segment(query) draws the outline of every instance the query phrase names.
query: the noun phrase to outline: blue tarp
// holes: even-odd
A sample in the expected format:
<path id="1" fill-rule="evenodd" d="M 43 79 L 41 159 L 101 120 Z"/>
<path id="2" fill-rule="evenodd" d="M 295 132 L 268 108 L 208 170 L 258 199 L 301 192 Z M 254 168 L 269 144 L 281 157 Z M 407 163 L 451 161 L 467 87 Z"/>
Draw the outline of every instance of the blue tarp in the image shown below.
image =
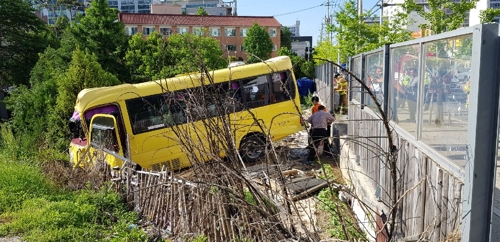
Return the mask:
<path id="1" fill-rule="evenodd" d="M 310 79 L 306 77 L 303 77 L 298 80 L 297 81 L 298 88 L 299 94 L 302 97 L 307 96 L 310 92 L 311 94 L 315 92 L 316 92 L 316 85 L 313 80 Z"/>

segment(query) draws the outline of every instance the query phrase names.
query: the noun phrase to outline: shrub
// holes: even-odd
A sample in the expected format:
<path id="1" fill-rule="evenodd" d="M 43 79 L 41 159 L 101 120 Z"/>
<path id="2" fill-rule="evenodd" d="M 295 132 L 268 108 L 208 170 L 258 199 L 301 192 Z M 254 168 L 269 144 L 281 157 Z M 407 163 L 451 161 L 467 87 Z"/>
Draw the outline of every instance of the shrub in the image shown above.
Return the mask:
<path id="1" fill-rule="evenodd" d="M 93 241 L 100 240 L 123 241 L 148 241 L 146 233 L 132 225 L 138 224 L 138 214 L 129 211 L 119 195 L 107 186 L 103 186 L 97 192 L 90 187 L 77 191 L 71 191 L 59 188 L 45 177 L 38 166 L 31 166 L 25 163 L 10 162 L 0 155 L 0 207 L 0 237 L 17 235 L 28 241 Z"/>

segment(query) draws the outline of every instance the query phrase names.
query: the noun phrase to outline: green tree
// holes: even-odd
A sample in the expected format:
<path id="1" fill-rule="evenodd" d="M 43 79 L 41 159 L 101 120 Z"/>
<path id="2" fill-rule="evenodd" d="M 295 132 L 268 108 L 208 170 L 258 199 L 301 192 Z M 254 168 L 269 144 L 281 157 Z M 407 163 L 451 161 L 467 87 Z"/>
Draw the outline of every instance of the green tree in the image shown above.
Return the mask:
<path id="1" fill-rule="evenodd" d="M 337 60 L 338 56 L 331 56 L 331 54 L 338 54 L 340 51 L 340 61 L 345 63 L 348 57 L 364 52 L 376 49 L 388 43 L 395 43 L 408 40 L 410 39 L 410 32 L 404 29 L 408 23 L 407 18 L 408 14 L 405 12 L 399 13 L 391 17 L 391 19 L 385 19 L 382 24 L 366 24 L 363 20 L 372 16 L 372 12 L 366 12 L 359 16 L 357 9 L 357 5 L 355 0 L 347 0 L 344 4 L 334 15 L 336 24 L 327 25 L 327 33 L 336 33 L 336 45 L 332 48 L 325 46 L 319 50 L 316 48 L 317 55 L 328 58 L 325 59 Z M 329 43 L 323 43 L 326 45 Z"/>
<path id="2" fill-rule="evenodd" d="M 209 15 L 205 10 L 205 9 L 200 6 L 197 11 L 196 15 Z"/>
<path id="3" fill-rule="evenodd" d="M 170 64 L 170 63 L 167 57 L 167 43 L 161 34 L 155 31 L 144 41 L 141 33 L 135 34 L 129 41 L 129 47 L 126 52 L 125 57 L 125 63 L 129 69 L 129 70 L 132 75 L 132 82 L 142 82 L 154 79 L 159 79 L 165 71 L 166 66 Z"/>
<path id="4" fill-rule="evenodd" d="M 328 60 L 337 61 L 339 51 L 337 46 L 333 45 L 329 39 L 324 39 L 326 40 L 319 41 L 316 46 L 314 51 L 315 53 L 315 57 L 318 58 L 314 60 L 315 63 L 319 65 L 324 63 L 325 62 L 321 59 Z"/>
<path id="5" fill-rule="evenodd" d="M 29 79 L 29 73 L 31 69 L 36 63 L 38 59 L 38 53 L 41 53 L 50 43 L 51 33 L 46 24 L 39 18 L 33 14 L 34 8 L 26 1 L 0 0 L 0 86 L 7 86 L 23 84 L 27 84 Z"/>
<path id="6" fill-rule="evenodd" d="M 337 46 L 340 53 L 341 62 L 345 62 L 348 57 L 356 55 L 356 54 L 368 51 L 373 50 L 381 46 L 380 39 L 379 26 L 366 24 L 363 20 L 371 15 L 371 13 L 364 13 L 360 16 L 358 16 L 356 1 L 352 0 L 347 0 L 344 4 L 334 15 L 337 25 L 331 24 L 327 26 L 327 32 L 332 32 L 336 34 Z"/>
<path id="7" fill-rule="evenodd" d="M 216 40 L 210 37 L 198 36 L 191 34 L 185 34 L 183 35 L 173 35 L 168 38 L 167 51 L 167 57 L 169 61 L 165 69 L 164 73 L 170 76 L 191 72 L 198 71 L 200 70 L 200 65 L 205 65 L 209 71 L 222 68 L 227 66 L 227 62 L 225 58 L 222 57 L 223 53 L 219 41 Z"/>
<path id="8" fill-rule="evenodd" d="M 488 9 L 480 11 L 480 22 L 483 23 L 489 23 L 494 21 L 495 17 L 500 16 L 500 9 L 496 8 L 488 8 Z"/>
<path id="9" fill-rule="evenodd" d="M 57 0 L 58 5 L 63 6 L 69 11 L 71 18 L 72 19 L 69 19 L 70 22 L 73 21 L 74 12 L 80 9 L 83 9 L 83 3 L 77 0 Z"/>
<path id="10" fill-rule="evenodd" d="M 53 25 L 53 29 L 55 36 L 60 38 L 65 30 L 69 28 L 70 26 L 70 21 L 66 15 L 62 15 L 57 18 L 54 27 Z"/>
<path id="11" fill-rule="evenodd" d="M 291 50 L 292 46 L 292 34 L 290 31 L 288 27 L 284 27 L 280 32 L 280 45 L 281 47 L 285 47 Z"/>
<path id="12" fill-rule="evenodd" d="M 69 62 L 61 56 L 60 51 L 49 47 L 45 50 L 32 70 L 30 81 L 31 87 L 21 86 L 17 87 L 14 92 L 7 101 L 8 107 L 12 112 L 13 116 L 11 126 L 16 136 L 17 147 L 20 154 L 27 155 L 38 151 L 39 148 L 47 144 L 48 117 L 56 103 L 56 98 L 58 94 L 57 87 L 57 81 L 65 72 Z"/>
<path id="13" fill-rule="evenodd" d="M 382 25 L 378 25 L 379 29 L 378 30 L 380 38 L 379 47 L 385 44 L 389 44 L 402 42 L 407 41 L 411 39 L 411 32 L 406 29 L 406 27 L 410 22 L 408 19 L 408 14 L 404 12 L 398 12 L 389 19 L 384 19 L 383 23 Z"/>
<path id="14" fill-rule="evenodd" d="M 471 9 L 475 8 L 477 0 L 463 1 L 456 2 L 451 0 L 428 0 L 427 2 L 429 9 L 427 10 L 421 5 L 412 0 L 405 0 L 403 6 L 409 15 L 413 10 L 429 23 L 427 24 L 421 24 L 420 27 L 423 28 L 430 29 L 433 34 L 437 34 L 448 31 L 454 30 L 462 26 L 467 15 Z M 450 10 L 453 14 L 447 14 Z"/>
<path id="15" fill-rule="evenodd" d="M 126 49 L 127 39 L 124 28 L 124 23 L 117 21 L 118 10 L 109 7 L 107 0 L 95 0 L 90 3 L 90 8 L 86 9 L 85 16 L 79 15 L 77 18 L 78 24 L 73 25 L 71 29 L 77 43 L 82 50 L 87 49 L 96 55 L 99 63 L 102 65 L 103 69 L 117 76 L 121 81 L 129 80 L 129 76 L 124 65 L 122 63 Z"/>
<path id="16" fill-rule="evenodd" d="M 268 33 L 265 28 L 255 23 L 252 27 L 248 29 L 247 33 L 247 37 L 244 39 L 243 44 L 244 48 L 247 52 L 247 63 L 253 63 L 258 62 L 262 60 L 267 60 L 272 52 L 273 44 Z"/>
<path id="17" fill-rule="evenodd" d="M 53 112 L 50 113 L 49 122 L 49 128 L 47 131 L 49 135 L 51 143 L 55 144 L 55 148 L 64 148 L 68 145 L 67 142 L 69 135 L 69 131 L 66 126 L 68 118 L 70 117 L 74 110 L 75 101 L 78 94 L 82 89 L 95 87 L 110 86 L 120 84 L 120 81 L 112 74 L 105 71 L 97 61 L 97 56 L 93 54 L 76 49 L 73 53 L 71 62 L 68 69 L 63 76 L 58 79 L 57 97 Z"/>
<path id="18" fill-rule="evenodd" d="M 129 42 L 129 46 L 125 58 L 127 67 L 130 69 L 135 81 L 143 81 L 147 80 L 171 77 L 176 75 L 200 70 L 200 65 L 205 65 L 210 70 L 219 69 L 227 66 L 227 60 L 222 58 L 223 52 L 218 41 L 210 37 L 192 35 L 194 34 L 174 35 L 165 40 L 159 33 L 155 32 L 144 41 L 140 35 L 134 35 Z"/>
<path id="19" fill-rule="evenodd" d="M 315 67 L 313 62 L 307 61 L 302 57 L 299 56 L 286 47 L 281 47 L 278 51 L 278 56 L 289 56 L 291 60 L 293 67 L 294 76 L 298 79 L 302 77 L 315 78 Z"/>

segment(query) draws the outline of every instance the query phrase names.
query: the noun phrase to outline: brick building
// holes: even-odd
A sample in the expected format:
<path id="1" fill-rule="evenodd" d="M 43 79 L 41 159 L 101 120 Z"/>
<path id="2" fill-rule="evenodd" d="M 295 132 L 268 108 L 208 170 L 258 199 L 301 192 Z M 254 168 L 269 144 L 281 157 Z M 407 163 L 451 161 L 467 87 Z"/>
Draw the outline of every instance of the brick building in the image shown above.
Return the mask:
<path id="1" fill-rule="evenodd" d="M 153 14 L 125 13 L 119 13 L 118 20 L 124 23 L 127 34 L 132 35 L 138 32 L 142 33 L 145 39 L 150 34 L 157 31 L 167 37 L 172 34 L 178 34 L 191 33 L 196 35 L 200 35 L 204 33 L 219 41 L 227 56 L 229 55 L 246 60 L 247 56 L 243 46 L 243 41 L 249 28 L 255 23 L 266 28 L 274 45 L 271 57 L 275 57 L 280 46 L 280 31 L 281 25 L 274 17 L 260 16 L 220 16 L 210 15 L 206 16 L 196 15 Z"/>

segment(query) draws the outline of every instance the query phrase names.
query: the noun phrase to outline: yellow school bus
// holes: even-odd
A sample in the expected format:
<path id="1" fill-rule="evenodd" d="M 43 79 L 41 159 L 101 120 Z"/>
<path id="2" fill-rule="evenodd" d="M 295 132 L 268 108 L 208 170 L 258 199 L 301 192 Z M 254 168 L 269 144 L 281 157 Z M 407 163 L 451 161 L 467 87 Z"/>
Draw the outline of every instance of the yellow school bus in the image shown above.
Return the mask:
<path id="1" fill-rule="evenodd" d="M 303 129 L 301 122 L 299 97 L 290 59 L 286 56 L 280 56 L 260 63 L 241 65 L 204 73 L 187 74 L 166 79 L 136 84 L 123 84 L 118 86 L 84 89 L 79 93 L 69 127 L 74 135 L 69 148 L 70 160 L 74 165 L 86 163 L 96 154 L 96 146 L 114 154 L 106 156 L 106 160 L 113 169 L 119 169 L 124 163 L 124 159 L 128 159 L 139 165 L 142 169 L 155 170 L 164 165 L 174 170 L 192 166 L 193 156 L 207 160 L 210 156 L 203 156 L 201 151 L 191 151 L 185 148 L 186 142 L 195 147 L 206 147 L 218 142 L 220 147 L 224 146 L 223 142 L 231 142 L 239 152 L 244 161 L 254 162 L 263 156 L 266 140 L 278 140 Z M 224 139 L 227 135 L 222 130 L 230 130 L 231 140 Z M 214 123 L 222 127 L 229 127 L 219 131 L 213 127 Z M 208 120 L 213 125 L 208 128 Z M 224 156 L 224 148 L 219 154 Z"/>

